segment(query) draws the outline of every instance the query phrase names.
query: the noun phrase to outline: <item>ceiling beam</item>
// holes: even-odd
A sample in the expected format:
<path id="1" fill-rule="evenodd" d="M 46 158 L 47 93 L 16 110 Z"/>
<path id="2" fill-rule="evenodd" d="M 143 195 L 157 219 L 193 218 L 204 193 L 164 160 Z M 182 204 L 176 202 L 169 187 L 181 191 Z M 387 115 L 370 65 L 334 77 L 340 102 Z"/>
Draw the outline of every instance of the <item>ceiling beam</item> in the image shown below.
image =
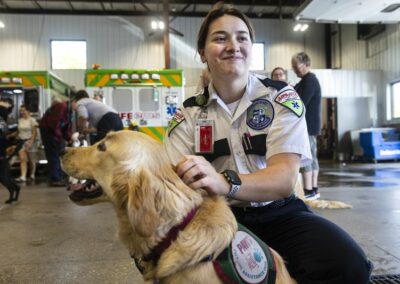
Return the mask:
<path id="1" fill-rule="evenodd" d="M 0 8 L 0 13 L 7 14 L 36 14 L 59 15 L 95 15 L 126 16 L 161 16 L 161 12 L 143 11 L 109 10 L 79 10 L 51 9 L 22 9 Z M 170 12 L 170 16 L 175 17 L 205 17 L 207 14 L 207 12 L 193 12 L 187 11 L 182 13 L 180 12 Z M 245 14 L 251 18 L 274 19 L 279 19 L 280 17 L 275 13 L 264 13 L 260 15 L 256 13 Z M 293 16 L 290 14 L 282 14 L 282 19 L 293 19 Z"/>
<path id="2" fill-rule="evenodd" d="M 2 0 L 0 0 L 0 6 L 2 6 L 8 8 L 8 5 Z"/>
<path id="3" fill-rule="evenodd" d="M 187 3 L 184 8 L 179 11 L 180 13 L 184 13 L 187 8 L 191 5 L 191 3 Z M 170 23 L 174 21 L 177 17 L 176 15 L 174 18 L 173 16 L 170 20 Z"/>
<path id="4" fill-rule="evenodd" d="M 73 9 L 74 11 L 74 7 L 72 3 L 71 4 L 71 0 L 69 0 L 68 3 L 72 11 Z"/>
<path id="5" fill-rule="evenodd" d="M 259 6 L 274 7 L 279 6 L 279 0 L 272 0 L 268 1 L 262 0 L 255 0 L 251 1 L 251 5 Z M 71 2 L 76 2 L 97 3 L 101 2 L 106 3 L 115 3 L 113 4 L 122 3 L 132 3 L 132 0 L 116 0 L 112 1 L 108 0 L 68 0 Z M 296 0 L 291 0 L 286 2 L 284 6 L 293 7 L 297 7 L 303 2 L 307 0 L 302 0 L 294 1 Z M 234 5 L 242 5 L 249 6 L 249 0 L 235 0 L 230 2 Z M 195 4 L 202 5 L 213 5 L 212 1 L 206 0 L 197 0 Z M 189 2 L 186 0 L 174 0 L 169 3 L 172 4 L 186 4 Z M 148 4 L 156 4 L 160 3 L 160 0 L 146 0 L 145 2 Z M 66 0 L 38 0 L 41 2 L 66 2 Z M 11 0 L 14 2 L 22 2 L 22 1 L 26 2 L 28 0 Z"/>
<path id="6" fill-rule="evenodd" d="M 42 10 L 42 8 L 40 4 L 39 5 L 38 1 L 33 1 L 37 7 L 41 10 Z"/>

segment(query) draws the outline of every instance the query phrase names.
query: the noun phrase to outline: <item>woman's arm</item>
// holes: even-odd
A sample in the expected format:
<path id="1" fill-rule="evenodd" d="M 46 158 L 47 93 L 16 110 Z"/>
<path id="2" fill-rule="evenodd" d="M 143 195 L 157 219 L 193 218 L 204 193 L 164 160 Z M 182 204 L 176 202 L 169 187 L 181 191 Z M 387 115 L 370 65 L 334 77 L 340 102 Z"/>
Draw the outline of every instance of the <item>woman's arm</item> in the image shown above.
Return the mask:
<path id="1" fill-rule="evenodd" d="M 300 155 L 291 153 L 281 153 L 273 156 L 268 159 L 268 164 L 267 168 L 258 171 L 250 174 L 239 174 L 242 181 L 241 187 L 234 197 L 234 199 L 244 201 L 259 202 L 275 200 L 284 198 L 290 195 L 296 182 L 300 163 Z M 190 155 L 184 157 L 177 165 L 176 169 L 177 173 L 187 185 L 194 189 L 204 188 L 210 193 L 221 195 L 227 195 L 231 189 L 231 185 L 227 182 L 223 175 L 217 172 L 210 163 L 200 156 L 194 156 Z"/>
<path id="2" fill-rule="evenodd" d="M 93 127 L 89 127 L 88 119 L 85 118 L 80 116 L 78 119 L 78 129 L 80 133 L 87 134 L 94 133 L 98 130 L 97 129 Z"/>

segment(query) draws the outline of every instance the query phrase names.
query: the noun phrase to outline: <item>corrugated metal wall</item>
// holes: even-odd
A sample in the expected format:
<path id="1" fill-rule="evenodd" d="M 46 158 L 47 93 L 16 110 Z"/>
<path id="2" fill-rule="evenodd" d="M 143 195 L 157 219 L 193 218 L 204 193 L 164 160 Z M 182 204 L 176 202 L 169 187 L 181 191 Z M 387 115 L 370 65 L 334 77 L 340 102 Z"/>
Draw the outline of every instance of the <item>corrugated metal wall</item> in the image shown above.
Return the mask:
<path id="1" fill-rule="evenodd" d="M 306 51 L 312 59 L 312 64 L 313 68 L 325 68 L 325 48 L 324 25 L 312 24 L 306 33 L 297 33 L 293 32 L 294 21 L 286 21 L 258 19 L 252 19 L 256 33 L 256 41 L 265 43 L 265 68 L 268 73 L 276 66 L 280 66 L 286 69 L 291 69 L 291 58 L 293 54 L 302 51 Z M 197 81 L 202 65 L 196 51 L 197 35 L 202 19 L 196 18 L 177 18 L 171 26 L 183 33 L 184 37 L 171 35 L 171 61 L 172 67 L 180 68 L 184 69 L 189 93 L 194 87 Z"/>
<path id="2" fill-rule="evenodd" d="M 357 40 L 357 25 L 342 25 L 342 69 L 382 69 L 384 72 L 386 77 L 394 79 L 400 77 L 400 24 L 386 25 L 386 31 L 382 34 L 372 38 L 369 40 Z"/>
<path id="3" fill-rule="evenodd" d="M 89 69 L 94 62 L 100 64 L 102 68 L 140 68 L 149 69 L 162 68 L 164 64 L 163 41 L 156 37 L 148 37 L 146 26 L 149 19 L 130 19 L 130 21 L 120 17 L 74 16 L 11 15 L 2 15 L 2 20 L 7 27 L 0 31 L 0 70 L 50 70 L 50 40 L 61 40 L 65 39 L 74 40 L 87 40 L 87 62 Z M 54 71 L 64 80 L 78 88 L 83 88 L 84 70 L 79 71 Z"/>
<path id="4" fill-rule="evenodd" d="M 100 64 L 102 68 L 159 69 L 164 68 L 164 56 L 162 35 L 154 34 L 150 36 L 150 18 L 144 17 L 75 16 L 14 15 L 8 14 L 1 17 L 7 28 L 0 30 L 0 70 L 50 70 L 50 39 L 73 39 L 87 40 L 88 68 L 95 63 Z M 266 51 L 265 65 L 268 72 L 277 65 L 290 69 L 290 58 L 294 53 L 305 50 L 309 53 L 312 59 L 314 68 L 325 68 L 324 25 L 311 25 L 309 31 L 303 34 L 297 34 L 292 31 L 294 23 L 290 21 L 256 19 L 252 21 L 255 25 L 257 41 L 265 43 Z M 187 83 L 186 94 L 189 95 L 197 81 L 202 65 L 196 53 L 196 37 L 202 18 L 178 18 L 171 24 L 175 29 L 183 33 L 184 37 L 174 35 L 170 36 L 171 54 L 171 67 L 184 69 Z M 58 71 L 54 72 L 67 82 L 79 88 L 83 88 L 83 70 L 76 71 Z"/>
<path id="5" fill-rule="evenodd" d="M 378 125 L 382 125 L 383 123 L 387 123 L 386 118 L 386 86 L 392 81 L 400 79 L 400 24 L 394 24 L 390 25 L 386 25 L 386 30 L 385 32 L 366 41 L 357 40 L 357 25 L 342 25 L 342 56 L 341 60 L 343 69 L 377 69 L 382 70 L 382 86 L 377 92 Z M 396 123 L 395 119 L 389 123 Z"/>

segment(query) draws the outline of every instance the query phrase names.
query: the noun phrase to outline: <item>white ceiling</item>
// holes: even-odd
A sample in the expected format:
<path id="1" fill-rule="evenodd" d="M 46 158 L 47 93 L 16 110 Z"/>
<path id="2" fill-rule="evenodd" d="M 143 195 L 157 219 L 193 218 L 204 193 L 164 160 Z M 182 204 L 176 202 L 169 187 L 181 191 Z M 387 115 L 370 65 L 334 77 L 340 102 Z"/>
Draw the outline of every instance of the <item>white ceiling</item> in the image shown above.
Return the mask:
<path id="1" fill-rule="evenodd" d="M 400 3 L 400 0 L 314 0 L 298 13 L 296 19 L 299 20 L 308 20 L 318 22 L 352 23 L 400 23 L 400 7 L 394 11 L 389 13 L 381 12 L 383 9 L 392 4 Z"/>

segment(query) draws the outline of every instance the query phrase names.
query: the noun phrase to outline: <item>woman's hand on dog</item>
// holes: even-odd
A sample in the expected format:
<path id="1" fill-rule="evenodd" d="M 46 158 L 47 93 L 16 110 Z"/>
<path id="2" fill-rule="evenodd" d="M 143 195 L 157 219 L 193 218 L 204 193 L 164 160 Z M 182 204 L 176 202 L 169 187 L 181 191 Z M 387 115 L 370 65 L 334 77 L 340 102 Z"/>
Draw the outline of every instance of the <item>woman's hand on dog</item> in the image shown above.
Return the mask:
<path id="1" fill-rule="evenodd" d="M 176 172 L 186 185 L 193 189 L 205 189 L 209 194 L 226 195 L 229 193 L 231 187 L 222 174 L 218 173 L 214 168 L 205 158 L 201 156 L 190 155 L 186 155 L 176 164 Z"/>

